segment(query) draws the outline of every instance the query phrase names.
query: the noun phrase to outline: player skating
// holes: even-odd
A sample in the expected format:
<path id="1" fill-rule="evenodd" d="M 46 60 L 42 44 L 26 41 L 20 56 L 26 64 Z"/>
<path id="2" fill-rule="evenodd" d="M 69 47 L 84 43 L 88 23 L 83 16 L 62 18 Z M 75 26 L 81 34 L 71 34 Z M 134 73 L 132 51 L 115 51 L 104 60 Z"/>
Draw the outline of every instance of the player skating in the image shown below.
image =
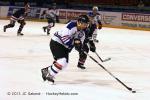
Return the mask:
<path id="1" fill-rule="evenodd" d="M 52 8 L 54 9 L 52 9 L 54 12 L 56 16 L 56 22 L 59 23 L 60 22 L 59 19 L 59 9 L 57 7 L 56 3 L 53 3 Z"/>
<path id="2" fill-rule="evenodd" d="M 90 11 L 88 14 L 88 15 L 90 18 L 90 31 L 93 35 L 93 38 L 94 42 L 100 42 L 96 39 L 97 37 L 98 30 L 102 28 L 101 19 L 100 14 L 98 12 L 98 7 L 96 6 L 94 6 L 91 13 Z"/>
<path id="3" fill-rule="evenodd" d="M 49 10 L 44 10 L 42 15 L 40 16 L 44 17 L 42 16 L 46 16 L 46 20 L 47 18 L 48 25 L 43 27 L 44 32 L 47 32 L 47 35 L 51 34 L 50 33 L 51 28 L 55 26 L 56 18 L 56 13 L 51 7 L 49 8 L 47 9 Z"/>
<path id="4" fill-rule="evenodd" d="M 54 59 L 55 60 L 51 66 L 41 69 L 42 75 L 42 77 L 44 81 L 47 80 L 54 83 L 54 78 L 56 74 L 65 67 L 66 67 L 69 61 L 69 53 L 72 49 L 73 47 L 80 52 L 81 52 L 82 46 L 82 44 L 85 38 L 85 33 L 84 31 L 88 26 L 89 19 L 88 18 L 86 15 L 82 15 L 76 20 L 78 21 L 71 21 L 63 28 L 57 32 L 55 33 L 50 42 L 50 48 L 53 55 Z"/>
<path id="5" fill-rule="evenodd" d="M 21 33 L 23 28 L 26 23 L 25 21 L 25 17 L 26 17 L 29 11 L 30 6 L 29 5 L 29 4 L 25 2 L 25 4 L 24 8 L 22 8 L 14 12 L 10 19 L 10 24 L 6 25 L 5 25 L 3 30 L 4 30 L 5 33 L 7 28 L 11 28 L 15 26 L 16 21 L 20 24 L 19 28 L 17 32 L 17 36 L 20 36 L 21 34 L 21 36 L 25 34 Z"/>
<path id="6" fill-rule="evenodd" d="M 87 58 L 87 54 L 83 53 L 85 52 L 88 53 L 89 51 L 89 50 L 93 52 L 95 52 L 96 48 L 95 44 L 92 37 L 93 36 L 93 32 L 91 32 L 91 26 L 92 28 L 91 24 L 92 25 L 91 23 L 88 28 L 87 28 L 85 32 L 86 32 L 85 38 L 82 46 L 82 50 L 83 51 L 79 52 L 79 58 L 77 67 L 82 69 L 86 69 L 86 67 L 84 65 Z"/>
<path id="7" fill-rule="evenodd" d="M 98 7 L 94 6 L 93 8 L 93 12 L 89 12 L 88 15 L 90 19 L 90 23 L 88 28 L 86 32 L 87 32 L 86 37 L 83 44 L 83 50 L 84 52 L 80 52 L 79 53 L 79 58 L 77 67 L 82 69 L 86 69 L 86 66 L 85 68 L 84 64 L 87 58 L 87 55 L 84 53 L 85 51 L 87 54 L 89 51 L 89 50 L 93 52 L 95 52 L 96 49 L 95 44 L 94 42 L 98 42 L 97 38 L 96 40 L 97 34 L 97 30 L 100 29 L 101 29 L 102 25 L 100 20 L 100 16 L 98 12 Z"/>

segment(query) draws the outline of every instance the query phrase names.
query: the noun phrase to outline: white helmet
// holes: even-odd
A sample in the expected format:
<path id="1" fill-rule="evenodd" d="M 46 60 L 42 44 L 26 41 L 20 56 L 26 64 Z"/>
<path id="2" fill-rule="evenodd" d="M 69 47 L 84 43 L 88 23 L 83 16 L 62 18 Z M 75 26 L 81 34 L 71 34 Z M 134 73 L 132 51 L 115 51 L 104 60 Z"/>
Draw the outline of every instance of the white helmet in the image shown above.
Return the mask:
<path id="1" fill-rule="evenodd" d="M 93 9 L 93 11 L 98 11 L 98 7 L 96 6 L 94 6 Z"/>

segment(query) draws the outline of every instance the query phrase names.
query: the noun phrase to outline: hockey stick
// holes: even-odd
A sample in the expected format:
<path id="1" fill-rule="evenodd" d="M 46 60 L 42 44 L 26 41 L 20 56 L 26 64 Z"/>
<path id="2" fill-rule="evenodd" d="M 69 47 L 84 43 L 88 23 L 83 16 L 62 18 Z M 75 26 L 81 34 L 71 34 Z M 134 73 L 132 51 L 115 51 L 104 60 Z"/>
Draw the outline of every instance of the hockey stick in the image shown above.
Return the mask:
<path id="1" fill-rule="evenodd" d="M 103 60 L 98 54 L 95 50 L 95 53 L 101 61 L 101 62 L 105 62 L 111 60 L 111 58 L 107 58 Z"/>
<path id="2" fill-rule="evenodd" d="M 96 60 L 91 56 L 87 53 L 85 51 L 84 53 L 88 56 L 101 67 L 107 72 L 114 78 L 121 84 L 128 90 L 132 92 L 132 93 L 136 93 L 136 91 L 129 87 L 124 83 L 116 77 L 108 70 Z"/>

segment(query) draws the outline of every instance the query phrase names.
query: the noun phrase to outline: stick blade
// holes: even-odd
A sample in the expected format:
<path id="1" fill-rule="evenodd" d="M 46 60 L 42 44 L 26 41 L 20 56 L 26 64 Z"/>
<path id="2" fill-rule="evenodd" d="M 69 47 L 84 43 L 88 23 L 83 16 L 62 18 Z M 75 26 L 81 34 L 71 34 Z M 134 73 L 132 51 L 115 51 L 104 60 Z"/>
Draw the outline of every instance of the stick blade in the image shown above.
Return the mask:
<path id="1" fill-rule="evenodd" d="M 108 59 L 104 59 L 103 62 L 105 62 L 111 60 L 111 58 L 106 58 Z"/>

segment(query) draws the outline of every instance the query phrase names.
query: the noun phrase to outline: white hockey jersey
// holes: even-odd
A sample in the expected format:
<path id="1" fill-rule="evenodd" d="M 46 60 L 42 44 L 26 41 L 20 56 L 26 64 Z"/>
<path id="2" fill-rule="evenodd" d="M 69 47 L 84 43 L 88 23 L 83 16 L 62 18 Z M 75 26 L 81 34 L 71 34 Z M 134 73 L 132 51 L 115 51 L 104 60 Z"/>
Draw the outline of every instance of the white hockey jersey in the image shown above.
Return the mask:
<path id="1" fill-rule="evenodd" d="M 52 40 L 56 41 L 64 46 L 69 49 L 72 49 L 74 46 L 74 39 L 76 39 L 76 38 L 81 40 L 82 44 L 85 38 L 85 34 L 84 30 L 79 30 L 81 31 L 77 30 L 77 22 L 75 21 L 71 21 L 66 25 L 64 26 L 66 27 L 64 27 L 55 33 L 53 37 L 52 36 Z"/>
<path id="2" fill-rule="evenodd" d="M 92 17 L 91 21 L 92 19 L 92 24 L 97 24 L 95 25 L 99 24 L 100 20 L 101 22 L 101 17 L 99 13 L 98 12 L 95 16 L 93 13 L 94 12 L 90 12 L 89 11 L 88 16 Z"/>
<path id="3" fill-rule="evenodd" d="M 52 10 L 47 10 L 46 13 L 46 18 L 51 18 L 55 20 L 56 20 L 56 15 L 55 11 L 51 9 Z"/>

